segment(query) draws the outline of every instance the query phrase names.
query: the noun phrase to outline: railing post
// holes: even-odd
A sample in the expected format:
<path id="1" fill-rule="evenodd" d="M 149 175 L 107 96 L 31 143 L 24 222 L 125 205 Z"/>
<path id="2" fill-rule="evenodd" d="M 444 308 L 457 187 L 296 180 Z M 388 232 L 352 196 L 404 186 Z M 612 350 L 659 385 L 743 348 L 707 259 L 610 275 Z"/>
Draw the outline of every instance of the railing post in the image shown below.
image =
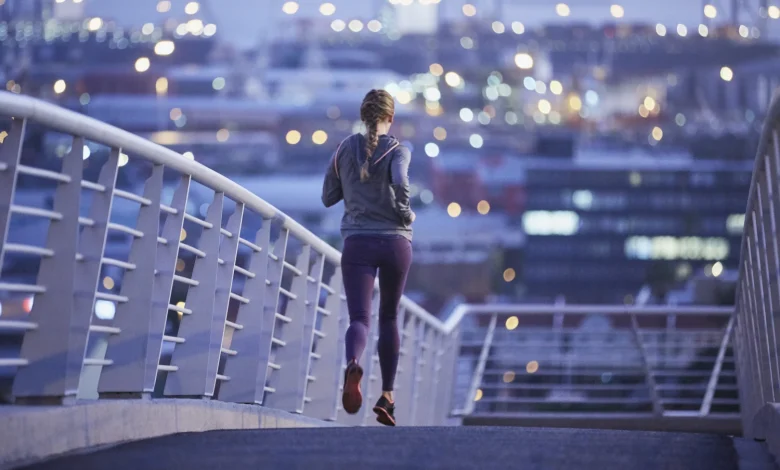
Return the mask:
<path id="1" fill-rule="evenodd" d="M 227 221 L 227 227 L 222 231 L 222 239 L 219 252 L 220 264 L 218 268 L 214 312 L 211 319 L 211 335 L 207 353 L 208 362 L 207 373 L 207 396 L 214 397 L 217 382 L 224 383 L 231 380 L 230 376 L 218 374 L 223 353 L 226 356 L 234 355 L 235 351 L 224 346 L 227 316 L 231 298 L 240 303 L 248 303 L 249 300 L 232 292 L 241 230 L 244 214 L 244 204 L 236 202 L 234 212 Z"/>
<path id="2" fill-rule="evenodd" d="M 412 405 L 414 394 L 418 353 L 418 343 L 416 335 L 418 319 L 413 315 L 406 314 L 406 325 L 402 329 L 400 358 L 395 400 L 397 404 L 396 413 L 396 419 L 399 426 L 410 425 L 412 417 Z"/>
<path id="3" fill-rule="evenodd" d="M 485 369 L 492 345 L 497 322 L 497 314 L 493 314 L 489 324 L 478 361 L 476 365 L 472 379 L 463 409 L 463 414 L 467 415 L 473 413 L 475 407 L 475 403 L 477 392 L 482 381 Z"/>
<path id="4" fill-rule="evenodd" d="M 710 413 L 712 401 L 716 391 L 727 348 L 730 340 L 735 319 L 733 315 L 729 320 L 724 332 L 723 338 L 721 342 L 716 360 L 712 370 L 705 393 L 700 410 L 700 416 L 706 416 Z"/>
<path id="5" fill-rule="evenodd" d="M 122 280 L 121 295 L 129 300 L 117 306 L 116 313 L 113 324 L 118 330 L 116 334 L 109 335 L 107 339 L 107 357 L 113 362 L 111 366 L 103 368 L 98 385 L 98 392 L 102 398 L 115 394 L 129 393 L 138 396 L 150 392 L 154 385 L 152 380 L 149 390 L 145 390 L 145 373 L 147 367 L 152 367 L 156 376 L 158 357 L 156 357 L 153 365 L 147 365 L 144 359 L 152 336 L 150 331 L 154 325 L 158 325 L 161 333 L 165 322 L 154 322 L 153 296 L 155 279 L 155 267 L 158 261 L 158 256 L 149 256 L 157 253 L 164 169 L 163 165 L 155 165 L 149 178 L 145 184 L 143 196 L 150 204 L 140 206 L 136 229 L 144 233 L 142 237 L 133 239 L 128 260 L 129 266 L 125 267 L 125 272 Z"/>
<path id="6" fill-rule="evenodd" d="M 756 315 L 761 317 L 757 319 L 757 333 L 755 340 L 759 344 L 760 364 L 763 379 L 762 386 L 766 401 L 775 402 L 775 386 L 777 382 L 771 362 L 772 351 L 768 335 L 769 329 L 767 318 L 769 310 L 767 305 L 768 295 L 764 286 L 764 275 L 765 268 L 762 264 L 760 252 L 764 251 L 760 249 L 761 218 L 760 214 L 761 206 L 760 200 L 761 182 L 756 183 L 756 193 L 757 205 L 751 215 L 753 220 L 752 245 L 754 249 L 750 250 L 749 266 L 751 270 L 751 277 L 758 291 L 758 297 L 756 301 Z"/>
<path id="7" fill-rule="evenodd" d="M 422 416 L 423 420 L 422 424 L 429 426 L 435 425 L 437 401 L 439 397 L 439 389 L 442 385 L 440 376 L 442 364 L 442 358 L 444 343 L 442 333 L 436 331 L 431 325 L 428 326 L 429 346 L 431 349 L 429 353 L 429 358 L 431 362 L 428 371 L 428 377 L 424 373 L 423 378 L 427 384 L 427 390 L 424 395 L 424 399 L 428 401 L 425 407 L 425 412 Z"/>
<path id="8" fill-rule="evenodd" d="M 459 355 L 460 343 L 460 329 L 456 328 L 443 339 L 441 362 L 441 366 L 438 378 L 439 381 L 437 391 L 434 420 L 434 425 L 441 425 L 445 424 L 451 411 L 452 401 L 454 390 L 456 370 L 456 366 Z"/>
<path id="9" fill-rule="evenodd" d="M 409 425 L 416 426 L 419 419 L 419 407 L 421 399 L 427 391 L 424 382 L 424 371 L 429 361 L 427 361 L 429 348 L 428 348 L 425 334 L 426 326 L 421 320 L 414 332 L 418 344 L 417 353 L 418 359 L 414 366 L 414 374 Z"/>
<path id="10" fill-rule="evenodd" d="M 316 344 L 316 350 L 312 353 L 314 360 L 311 374 L 318 378 L 309 385 L 309 395 L 312 401 L 305 406 L 305 415 L 330 421 L 336 421 L 340 385 L 343 380 L 341 367 L 344 361 L 342 330 L 342 326 L 347 310 L 341 306 L 347 304 L 341 299 L 342 285 L 341 268 L 337 266 L 328 286 L 323 285 L 329 294 L 326 300 L 324 310 L 320 312 L 323 316 L 321 329 L 324 335 Z"/>
<path id="11" fill-rule="evenodd" d="M 271 353 L 277 317 L 282 279 L 284 272 L 284 264 L 289 238 L 289 230 L 284 228 L 275 242 L 273 252 L 268 254 L 269 258 L 268 267 L 268 277 L 265 282 L 266 286 L 265 300 L 262 317 L 263 323 L 261 328 L 260 351 L 258 365 L 260 369 L 258 373 L 258 385 L 263 387 L 265 394 L 261 404 L 265 404 L 270 394 L 276 392 L 275 388 L 267 386 L 271 368 L 278 370 L 280 364 L 271 362 Z"/>
<path id="12" fill-rule="evenodd" d="M 234 330 L 230 347 L 237 354 L 227 358 L 224 373 L 232 379 L 221 384 L 219 391 L 219 400 L 242 403 L 262 403 L 264 393 L 266 372 L 268 367 L 267 360 L 261 360 L 262 340 L 262 329 L 267 315 L 274 316 L 273 312 L 269 312 L 265 305 L 270 304 L 276 305 L 276 299 L 269 292 L 266 282 L 269 278 L 268 267 L 271 260 L 268 253 L 270 245 L 271 221 L 266 219 L 257 233 L 254 244 L 260 251 L 254 248 L 249 263 L 249 271 L 251 275 L 245 282 L 242 295 L 249 302 L 240 304 L 235 323 L 231 326 Z"/>
<path id="13" fill-rule="evenodd" d="M 46 246 L 54 255 L 42 259 L 38 275 L 38 284 L 46 288 L 45 292 L 38 294 L 31 313 L 31 320 L 39 324 L 39 328 L 25 334 L 21 355 L 30 361 L 29 366 L 20 369 L 14 381 L 13 396 L 37 400 L 48 398 L 57 401 L 72 399 L 77 395 L 83 366 L 88 363 L 85 356 L 114 192 L 120 149 L 113 148 L 99 175 L 98 184 L 104 189 L 93 194 L 89 218 L 80 220 L 85 225 L 79 237 L 78 233 L 81 184 L 84 146 L 82 138 L 74 138 L 71 152 L 67 155 L 64 170 L 71 179 L 70 183 L 61 183 L 54 198 L 54 212 L 62 215 L 60 221 L 55 218 L 51 221 Z M 75 249 L 78 238 L 78 261 Z"/>
<path id="14" fill-rule="evenodd" d="M 660 397 L 652 368 L 648 358 L 647 350 L 642 339 L 638 321 L 635 314 L 631 312 L 630 316 L 633 338 L 638 349 L 644 370 L 645 374 L 645 379 L 649 394 L 652 402 L 653 412 L 656 416 L 662 416 L 664 412 L 663 404 Z"/>
<path id="15" fill-rule="evenodd" d="M 16 175 L 22 151 L 26 125 L 26 119 L 13 119 L 9 135 L 5 139 L 0 149 L 0 270 L 2 270 L 3 262 L 4 248 L 12 215 L 10 210 L 13 202 L 16 184 Z M 81 172 L 78 177 L 81 178 Z"/>
<path id="16" fill-rule="evenodd" d="M 752 243 L 752 235 L 746 227 L 748 239 L 747 242 L 746 258 L 743 262 L 745 267 L 745 273 L 749 287 L 747 291 L 749 296 L 750 302 L 747 318 L 750 326 L 749 338 L 752 345 L 753 365 L 756 380 L 753 384 L 753 389 L 756 390 L 756 406 L 752 413 L 756 413 L 767 400 L 765 396 L 765 384 L 763 367 L 762 348 L 760 344 L 760 330 L 757 319 L 758 311 L 758 303 L 756 297 L 756 292 L 757 288 L 753 272 L 752 261 L 752 253 L 754 250 Z M 750 225 L 755 230 L 755 222 L 753 219 Z"/>
<path id="17" fill-rule="evenodd" d="M 187 297 L 187 306 L 193 313 L 182 317 L 177 335 L 183 342 L 178 343 L 174 349 L 170 364 L 177 369 L 169 374 L 165 382 L 164 394 L 168 396 L 187 397 L 207 397 L 211 394 L 216 376 L 216 367 L 209 377 L 209 352 L 212 336 L 212 328 L 215 323 L 216 308 L 215 301 L 220 262 L 226 262 L 220 259 L 220 244 L 224 194 L 215 192 L 214 200 L 209 206 L 205 220 L 211 227 L 203 227 L 197 248 L 201 253 L 197 254 L 191 280 L 197 284 L 189 287 Z M 224 312 L 220 316 L 224 325 Z"/>
<path id="18" fill-rule="evenodd" d="M 314 335 L 313 321 L 317 300 L 312 290 L 319 290 L 309 279 L 309 272 L 312 250 L 310 245 L 304 245 L 297 259 L 295 277 L 292 282 L 291 292 L 295 297 L 290 299 L 285 314 L 291 320 L 279 328 L 285 345 L 276 352 L 276 361 L 282 368 L 275 374 L 274 385 L 276 392 L 268 397 L 265 404 L 268 406 L 296 413 L 302 413 L 305 401 L 310 357 Z M 315 273 L 319 271 L 317 283 L 323 266 L 323 258 L 315 254 Z"/>

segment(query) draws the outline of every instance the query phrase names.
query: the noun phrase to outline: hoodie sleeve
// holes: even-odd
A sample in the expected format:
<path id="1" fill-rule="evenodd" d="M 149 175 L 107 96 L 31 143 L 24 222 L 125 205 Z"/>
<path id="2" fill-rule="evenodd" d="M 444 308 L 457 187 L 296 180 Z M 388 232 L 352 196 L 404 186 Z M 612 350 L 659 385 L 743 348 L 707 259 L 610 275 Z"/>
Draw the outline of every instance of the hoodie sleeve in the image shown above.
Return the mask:
<path id="1" fill-rule="evenodd" d="M 394 191 L 395 201 L 395 210 L 405 225 L 410 225 L 414 219 L 414 213 L 410 206 L 410 188 L 408 175 L 408 171 L 411 160 L 411 152 L 406 146 L 400 146 L 396 151 L 391 164 L 391 185 Z"/>
<path id="2" fill-rule="evenodd" d="M 343 143 L 340 144 L 330 161 L 326 170 L 321 197 L 324 206 L 328 208 L 336 204 L 343 199 L 343 195 L 341 181 L 337 169 L 338 159 Z"/>

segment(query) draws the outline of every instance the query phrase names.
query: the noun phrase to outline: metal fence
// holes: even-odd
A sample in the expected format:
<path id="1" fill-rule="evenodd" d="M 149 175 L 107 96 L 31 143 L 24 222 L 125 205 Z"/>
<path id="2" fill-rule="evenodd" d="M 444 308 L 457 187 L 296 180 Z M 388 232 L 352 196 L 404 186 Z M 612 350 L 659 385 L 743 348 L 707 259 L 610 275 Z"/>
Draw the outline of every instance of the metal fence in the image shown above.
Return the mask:
<path id="1" fill-rule="evenodd" d="M 81 398 L 147 397 L 200 397 L 230 402 L 258 404 L 346 424 L 368 424 L 365 406 L 362 413 L 351 417 L 340 411 L 340 386 L 343 379 L 343 334 L 347 325 L 346 303 L 341 283 L 340 253 L 287 216 L 237 184 L 182 155 L 95 120 L 31 98 L 2 92 L 0 98 L 0 162 L 0 301 L 0 374 L 11 384 L 10 400 L 16 403 L 62 403 Z M 458 328 L 449 328 L 406 297 L 401 302 L 402 347 L 398 380 L 399 422 L 415 425 L 442 423 L 447 415 L 458 339 Z M 369 337 L 363 386 L 367 401 L 378 398 L 381 388 L 373 334 Z"/>
<path id="2" fill-rule="evenodd" d="M 780 162 L 780 138 L 777 133 L 780 120 L 780 101 L 776 96 L 771 105 L 761 133 L 747 205 L 741 251 L 740 270 L 736 298 L 735 346 L 742 404 L 743 427 L 747 436 L 758 438 L 767 438 L 768 429 L 756 425 L 761 410 L 767 405 L 777 403 L 780 396 L 780 363 L 778 359 L 778 326 L 775 321 L 780 305 L 780 287 L 777 282 L 780 271 L 780 255 L 777 226 L 780 204 L 778 197 Z M 775 436 L 780 435 L 780 430 L 776 427 L 770 431 Z"/>
<path id="3" fill-rule="evenodd" d="M 487 417 L 525 417 L 542 414 L 610 418 L 636 418 L 641 416 L 658 418 L 722 416 L 736 418 L 740 412 L 731 340 L 733 325 L 733 309 L 720 307 L 674 307 L 462 305 L 456 315 L 470 318 L 463 326 L 462 348 L 458 363 L 455 402 L 460 414 Z"/>
<path id="4" fill-rule="evenodd" d="M 185 156 L 90 118 L 29 98 L 0 91 L 0 389 L 4 379 L 13 403 L 65 403 L 78 399 L 194 397 L 267 406 L 345 424 L 371 424 L 366 407 L 355 417 L 339 411 L 339 396 L 344 367 L 343 336 L 348 319 L 341 281 L 339 252 L 257 196 Z M 729 309 L 641 308 L 585 306 L 458 306 L 445 324 L 405 297 L 400 312 L 402 339 L 397 387 L 398 423 L 412 425 L 443 424 L 455 404 L 457 415 L 520 415 L 530 413 L 609 411 L 667 417 L 676 413 L 699 417 L 736 412 L 737 400 L 730 336 L 734 323 Z M 367 403 L 381 392 L 374 328 L 362 362 Z"/>

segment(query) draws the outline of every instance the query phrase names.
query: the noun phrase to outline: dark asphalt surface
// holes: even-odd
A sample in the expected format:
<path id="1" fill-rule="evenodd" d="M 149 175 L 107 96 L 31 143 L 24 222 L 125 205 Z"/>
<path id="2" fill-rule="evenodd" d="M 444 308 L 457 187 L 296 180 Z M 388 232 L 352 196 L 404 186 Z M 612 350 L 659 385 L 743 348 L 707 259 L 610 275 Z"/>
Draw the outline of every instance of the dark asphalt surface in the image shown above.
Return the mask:
<path id="1" fill-rule="evenodd" d="M 179 469 L 206 470 L 278 469 L 282 470 L 377 469 L 444 469 L 448 470 L 469 469 L 487 470 L 498 469 L 657 470 L 736 470 L 740 468 L 738 453 L 730 437 L 713 435 L 595 430 L 483 427 L 400 428 L 322 428 L 208 432 L 175 435 L 130 443 L 87 454 L 68 456 L 24 468 L 31 470 L 171 470 Z M 741 446 L 739 454 L 759 453 L 749 458 L 753 463 L 765 462 L 743 468 L 769 469 L 762 447 L 750 442 Z"/>

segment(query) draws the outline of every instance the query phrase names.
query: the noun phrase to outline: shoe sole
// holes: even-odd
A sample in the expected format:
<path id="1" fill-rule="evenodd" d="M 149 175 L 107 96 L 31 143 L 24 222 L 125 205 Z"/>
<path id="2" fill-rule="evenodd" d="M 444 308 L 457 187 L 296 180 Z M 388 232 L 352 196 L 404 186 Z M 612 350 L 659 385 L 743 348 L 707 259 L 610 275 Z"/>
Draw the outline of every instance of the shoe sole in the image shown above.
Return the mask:
<path id="1" fill-rule="evenodd" d="M 378 406 L 373 408 L 373 410 L 377 416 L 376 420 L 380 423 L 386 426 L 392 426 L 392 427 L 396 426 L 395 419 L 391 416 L 389 414 L 384 408 Z"/>
<path id="2" fill-rule="evenodd" d="M 342 396 L 342 403 L 344 411 L 350 414 L 356 414 L 360 409 L 362 405 L 362 396 L 360 383 L 361 383 L 363 372 L 360 367 L 353 367 L 352 369 L 347 371 Z"/>

